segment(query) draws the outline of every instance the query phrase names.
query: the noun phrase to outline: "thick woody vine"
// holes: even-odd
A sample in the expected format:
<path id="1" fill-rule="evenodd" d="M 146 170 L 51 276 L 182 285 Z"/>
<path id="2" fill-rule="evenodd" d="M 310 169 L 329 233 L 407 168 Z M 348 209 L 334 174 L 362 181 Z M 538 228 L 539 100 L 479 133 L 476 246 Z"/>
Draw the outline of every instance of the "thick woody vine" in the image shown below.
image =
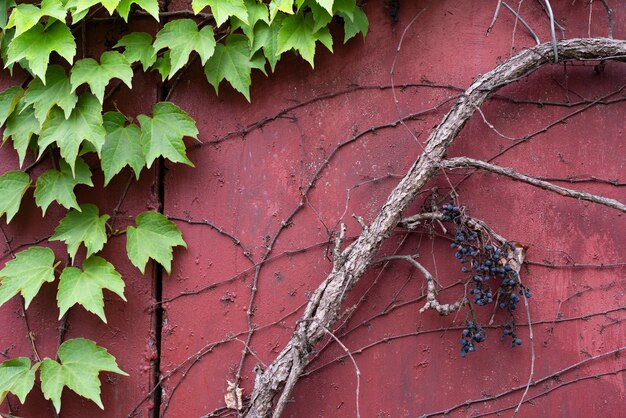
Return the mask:
<path id="1" fill-rule="evenodd" d="M 517 303 L 530 297 L 530 290 L 522 281 L 523 248 L 499 234 L 457 202 L 454 193 L 414 216 L 403 213 L 429 180 L 447 170 L 482 169 L 568 197 L 592 202 L 626 212 L 626 206 L 618 201 L 570 189 L 484 161 L 467 158 L 446 158 L 446 152 L 467 121 L 496 90 L 555 60 L 626 60 L 626 44 L 609 39 L 579 39 L 543 44 L 520 53 L 475 81 L 470 88 L 449 100 L 459 100 L 430 135 L 423 153 L 396 187 L 370 226 L 356 216 L 364 231 L 357 237 L 346 237 L 342 225 L 335 240 L 333 270 L 311 296 L 288 344 L 271 364 L 258 369 L 253 393 L 242 398 L 238 385 L 254 333 L 260 329 L 251 320 L 261 266 L 279 255 L 270 253 L 281 232 L 307 203 L 307 194 L 334 154 L 366 133 L 397 126 L 426 112 L 415 113 L 356 135 L 337 145 L 303 191 L 302 200 L 267 243 L 267 252 L 255 263 L 239 239 L 209 221 L 167 217 L 155 210 L 136 215 L 135 225 L 121 231 L 113 226 L 122 199 L 110 217 L 88 201 L 79 204 L 72 190 L 79 184 L 92 186 L 90 160 L 95 155 L 105 175 L 105 185 L 127 165 L 138 179 L 142 169 L 165 159 L 191 165 L 182 138 L 198 136 L 194 121 L 172 102 L 156 103 L 151 115 L 138 115 L 135 120 L 118 112 L 103 112 L 102 106 L 123 83 L 130 87 L 135 72 L 158 71 L 168 82 L 160 97 L 166 101 L 191 64 L 200 60 L 207 79 L 216 89 L 224 79 L 249 100 L 250 70 L 273 70 L 282 53 L 293 50 L 312 65 L 316 42 L 333 48 L 328 25 L 340 23 L 344 28 L 346 40 L 367 30 L 367 20 L 355 1 L 316 1 L 194 0 L 191 11 L 159 11 L 157 0 L 117 1 L 44 0 L 40 5 L 8 4 L 2 15 L 2 61 L 8 67 L 20 67 L 30 73 L 21 84 L 0 93 L 0 115 L 5 126 L 4 140 L 13 144 L 23 169 L 4 173 L 0 178 L 0 191 L 13 198 L 0 202 L 0 211 L 10 223 L 28 187 L 35 187 L 34 197 L 43 214 L 51 204 L 69 209 L 49 240 L 67 243 L 68 262 L 56 261 L 54 253 L 40 242 L 18 252 L 4 236 L 13 258 L 0 272 L 0 304 L 15 296 L 23 298 L 25 311 L 43 283 L 59 280 L 58 305 L 61 317 L 77 303 L 106 322 L 102 289 L 107 289 L 124 299 L 124 282 L 111 263 L 97 255 L 111 236 L 126 235 L 128 258 L 143 273 L 150 258 L 170 271 L 173 246 L 187 246 L 173 221 L 206 226 L 233 240 L 250 262 L 253 279 L 247 316 L 247 330 L 210 345 L 179 366 L 159 378 L 146 400 L 159 391 L 162 383 L 177 372 L 187 373 L 201 358 L 226 341 L 239 341 L 243 346 L 241 359 L 228 388 L 226 412 L 236 410 L 247 416 L 281 416 L 292 390 L 315 355 L 311 351 L 327 336 L 339 343 L 355 366 L 357 377 L 357 414 L 359 369 L 351 354 L 332 331 L 345 297 L 370 266 L 394 262 L 408 262 L 425 278 L 426 288 L 422 311 L 433 309 L 444 316 L 463 307 L 493 303 L 512 314 Z M 1 366 L 0 402 L 10 392 L 23 402 L 39 374 L 42 391 L 58 412 L 62 390 L 66 387 L 102 406 L 98 374 L 102 371 L 124 374 L 104 348 L 82 338 L 65 341 L 61 335 L 57 359 L 40 359 L 32 338 L 33 356 L 7 360 Z M 463 298 L 445 305 L 438 301 L 438 279 L 413 256 L 391 256 L 375 259 L 379 247 L 395 231 L 421 229 L 451 231 L 454 251 L 468 277 Z M 163 23 L 156 35 L 134 32 L 120 37 L 112 50 L 104 52 L 97 60 L 85 57 L 83 36 L 82 60 L 73 60 L 87 23 L 107 24 L 121 19 L 130 21 L 153 18 Z M 461 356 L 473 351 L 485 337 L 480 324 L 469 320 L 462 329 Z M 224 137 L 242 136 L 308 103 L 304 102 Z M 513 347 L 521 344 L 513 317 L 503 328 Z M 45 159 L 52 159 L 54 167 L 34 179 L 33 169 Z M 531 372 L 528 383 L 513 390 L 525 390 L 519 408 L 529 387 L 551 377 L 534 380 Z M 47 63 L 53 50 L 67 61 L 61 65 Z M 87 253 L 79 268 L 73 263 L 81 245 Z M 319 100 L 369 87 L 357 87 L 313 99 Z M 80 383 L 67 377 L 79 369 L 84 374 Z M 199 293 L 217 286 L 209 283 L 206 287 L 168 300 Z M 275 322 L 297 315 L 299 308 Z M 435 86 L 430 86 L 460 91 L 452 86 Z M 160 407 L 165 415 L 169 400 Z M 587 108 L 608 97 L 585 104 Z M 355 240 L 344 249 L 347 239 Z M 440 412 L 447 413 L 463 405 Z M 607 353 L 589 359 L 603 358 Z"/>
<path id="2" fill-rule="evenodd" d="M 479 78 L 468 88 L 429 136 L 424 151 L 409 171 L 400 181 L 369 226 L 363 225 L 363 233 L 344 250 L 340 250 L 341 239 L 337 239 L 333 270 L 312 295 L 291 339 L 277 357 L 263 372 L 259 371 L 246 415 L 250 417 L 279 416 L 288 401 L 290 393 L 309 362 L 312 347 L 319 343 L 338 318 L 339 309 L 349 289 L 354 286 L 374 260 L 375 255 L 382 243 L 399 226 L 414 227 L 423 219 L 432 218 L 468 226 L 470 231 L 483 232 L 509 249 L 503 249 L 512 255 L 499 265 L 503 268 L 509 266 L 509 271 L 518 272 L 524 253 L 478 220 L 465 218 L 458 207 L 448 203 L 441 211 L 402 219 L 403 213 L 429 180 L 445 169 L 452 169 L 472 166 L 504 175 L 516 180 L 557 193 L 563 196 L 602 204 L 626 213 L 626 205 L 615 200 L 566 188 L 516 172 L 511 169 L 467 158 L 446 159 L 446 152 L 465 124 L 481 105 L 500 88 L 525 76 L 543 65 L 553 62 L 555 57 L 551 42 L 523 51 Z M 558 42 L 559 59 L 564 61 L 585 59 L 626 61 L 626 42 L 609 39 L 572 39 Z M 429 285 L 427 302 L 423 309 L 432 308 L 445 315 L 458 308 L 466 301 L 462 300 L 452 305 L 441 305 L 437 300 L 432 274 L 420 267 Z M 483 338 L 475 338 L 480 331 L 472 322 L 462 331 L 467 343 L 462 345 L 462 353 L 466 352 Z M 506 293 L 516 286 L 523 286 L 516 272 L 513 282 L 502 287 Z M 459 248 L 468 238 L 462 233 L 454 247 Z M 506 328 L 516 346 L 513 326 Z M 521 288 L 524 301 L 529 296 L 526 288 Z M 496 250 L 485 245 L 480 248 L 491 252 Z M 510 301 L 515 293 L 510 292 L 505 300 Z"/>

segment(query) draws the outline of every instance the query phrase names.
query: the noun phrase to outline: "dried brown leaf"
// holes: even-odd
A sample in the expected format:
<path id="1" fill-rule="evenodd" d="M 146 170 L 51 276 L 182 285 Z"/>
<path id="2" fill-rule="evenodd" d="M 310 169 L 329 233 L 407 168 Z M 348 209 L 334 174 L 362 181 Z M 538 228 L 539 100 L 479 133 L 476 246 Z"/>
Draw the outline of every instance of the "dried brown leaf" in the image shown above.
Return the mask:
<path id="1" fill-rule="evenodd" d="M 241 410 L 243 407 L 242 401 L 242 397 L 243 389 L 238 386 L 236 388 L 234 383 L 227 380 L 227 390 L 224 396 L 225 403 L 227 408 L 235 410 Z"/>

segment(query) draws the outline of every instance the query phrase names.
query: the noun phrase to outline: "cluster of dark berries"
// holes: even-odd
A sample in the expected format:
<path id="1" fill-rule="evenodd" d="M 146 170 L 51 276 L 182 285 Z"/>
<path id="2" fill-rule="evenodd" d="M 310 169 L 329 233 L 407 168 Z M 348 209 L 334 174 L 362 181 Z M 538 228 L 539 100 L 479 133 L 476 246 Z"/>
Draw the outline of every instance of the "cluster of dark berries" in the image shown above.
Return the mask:
<path id="1" fill-rule="evenodd" d="M 507 264 L 503 266 L 502 272 L 498 271 L 498 276 L 502 279 L 502 283 L 499 289 L 499 306 L 502 310 L 507 308 L 512 311 L 516 309 L 517 305 L 521 300 L 518 294 L 523 295 L 527 298 L 531 298 L 532 296 L 530 291 L 527 287 L 522 285 L 520 282 L 518 273 L 512 269 L 510 265 Z M 506 243 L 504 254 L 505 260 L 508 256 L 508 249 L 514 252 L 515 248 L 514 244 Z"/>
<path id="2" fill-rule="evenodd" d="M 507 243 L 500 246 L 485 243 L 478 233 L 467 226 L 463 220 L 464 209 L 450 202 L 441 206 L 444 221 L 453 222 L 456 226 L 454 241 L 450 246 L 456 250 L 455 257 L 462 265 L 461 272 L 468 274 L 473 285 L 469 290 L 469 294 L 473 296 L 472 302 L 478 306 L 483 306 L 493 303 L 496 298 L 498 305 L 501 309 L 507 309 L 510 314 L 515 310 L 521 299 L 517 294 L 530 298 L 531 294 L 529 289 L 521 284 L 518 273 L 510 266 L 510 255 L 513 255 L 516 249 L 515 244 Z M 464 358 L 468 353 L 476 350 L 476 343 L 484 341 L 484 334 L 480 328 L 472 322 L 468 322 L 467 328 L 463 330 L 463 335 L 461 341 L 461 354 Z M 514 323 L 512 322 L 505 327 L 504 335 L 510 335 L 512 339 L 512 347 L 522 344 L 522 340 L 516 336 Z M 491 286 L 495 279 L 499 279 L 501 283 L 497 290 L 497 299 Z"/>
<path id="3" fill-rule="evenodd" d="M 517 306 L 521 299 L 517 294 L 516 291 L 527 298 L 531 298 L 532 296 L 531 292 L 527 287 L 520 284 L 518 280 L 510 279 L 507 281 L 505 280 L 499 290 L 500 298 L 499 308 L 506 309 L 515 310 Z"/>
<path id="4" fill-rule="evenodd" d="M 508 263 L 509 251 L 515 251 L 515 246 L 509 242 L 505 244 L 500 248 L 489 244 L 480 249 L 478 245 L 476 232 L 470 231 L 462 226 L 457 229 L 455 236 L 455 242 L 450 245 L 457 250 L 455 257 L 463 264 L 470 263 L 471 270 L 464 266 L 460 269 L 464 273 L 472 272 L 471 280 L 474 284 L 474 288 L 470 289 L 470 294 L 474 296 L 474 303 L 479 306 L 484 306 L 493 302 L 494 296 L 489 283 L 491 279 L 497 278 L 502 281 L 498 291 L 499 308 L 514 310 L 521 299 L 517 294 L 524 295 L 528 298 L 532 297 L 529 289 L 520 283 L 518 274 Z"/>
<path id="5" fill-rule="evenodd" d="M 461 208 L 450 203 L 449 203 L 442 206 L 442 210 L 443 218 L 444 221 L 453 222 L 458 222 L 459 219 L 460 221 L 461 212 Z"/>
<path id="6" fill-rule="evenodd" d="M 483 329 L 472 321 L 466 321 L 466 328 L 462 332 L 462 337 L 460 341 L 461 347 L 460 355 L 464 358 L 468 352 L 472 352 L 476 351 L 476 344 L 485 341 L 485 337 Z"/>
<path id="7" fill-rule="evenodd" d="M 487 282 L 489 282 L 490 278 L 501 270 L 505 270 L 497 266 L 501 255 L 500 249 L 494 252 L 490 244 L 481 249 L 477 232 L 470 230 L 463 226 L 459 226 L 455 234 L 455 242 L 451 243 L 451 248 L 457 249 L 455 256 L 462 264 L 469 264 L 469 268 L 464 266 L 460 269 L 464 273 L 468 273 L 472 271 L 472 280 L 475 287 L 470 289 L 469 293 L 474 296 L 474 303 L 479 306 L 483 306 L 493 302 L 493 293 Z"/>
<path id="8" fill-rule="evenodd" d="M 487 286 L 480 286 L 480 284 L 477 284 L 477 287 L 473 289 L 470 289 L 469 293 L 474 295 L 474 303 L 479 306 L 483 306 L 493 302 L 493 295 L 491 289 Z"/>
<path id="9" fill-rule="evenodd" d="M 515 331 L 516 327 L 514 322 L 511 322 L 507 323 L 503 331 L 503 333 L 499 340 L 503 341 L 507 336 L 511 336 L 511 347 L 513 348 L 517 346 L 522 345 L 522 339 L 521 339 L 516 335 Z"/>
<path id="10" fill-rule="evenodd" d="M 455 242 L 451 244 L 451 248 L 456 248 L 457 250 L 455 256 L 461 263 L 465 264 L 472 258 L 478 256 L 478 249 L 477 244 L 478 234 L 465 228 L 458 228 L 455 235 Z"/>

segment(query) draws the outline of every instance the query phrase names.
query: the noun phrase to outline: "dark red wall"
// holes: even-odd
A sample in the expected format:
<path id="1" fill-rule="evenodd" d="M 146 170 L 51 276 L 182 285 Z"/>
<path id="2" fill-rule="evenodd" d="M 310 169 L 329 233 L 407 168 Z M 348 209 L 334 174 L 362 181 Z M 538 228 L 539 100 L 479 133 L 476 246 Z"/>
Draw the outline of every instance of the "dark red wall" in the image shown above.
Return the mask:
<path id="1" fill-rule="evenodd" d="M 345 221 L 350 237 L 361 232 L 352 212 L 370 222 L 397 181 L 421 152 L 422 143 L 453 101 L 472 80 L 533 41 L 520 24 L 503 8 L 491 35 L 485 36 L 496 2 L 469 1 L 401 2 L 399 23 L 393 24 L 382 1 L 370 1 L 364 6 L 371 24 L 367 39 L 341 44 L 338 30 L 334 55 L 318 47 L 315 71 L 299 58 L 286 55 L 268 78 L 256 73 L 251 92 L 252 104 L 223 84 L 218 98 L 204 79 L 199 65 L 193 66 L 171 98 L 197 121 L 202 144 L 188 143 L 195 168 L 166 165 L 164 214 L 207 223 L 192 225 L 177 221 L 190 248 L 176 250 L 171 277 L 164 277 L 160 367 L 165 376 L 160 412 L 167 417 L 198 417 L 223 406 L 228 379 L 233 382 L 246 338 L 246 318 L 256 263 L 263 259 L 269 241 L 280 230 L 269 259 L 260 270 L 252 320 L 256 328 L 241 376 L 245 397 L 253 388 L 255 363 L 270 363 L 286 342 L 305 302 L 331 268 L 328 233 Z M 570 266 L 562 269 L 529 264 L 521 276 L 531 289 L 530 312 L 534 333 L 535 381 L 583 360 L 621 347 L 626 339 L 626 271 L 623 266 L 572 268 L 572 264 L 622 263 L 626 232 L 624 216 L 615 210 L 555 195 L 490 174 L 475 174 L 457 188 L 461 203 L 504 236 L 529 246 L 528 259 L 538 263 Z M 528 326 L 519 326 L 524 345 L 514 349 L 499 340 L 500 329 L 487 329 L 488 340 L 465 360 L 459 357 L 459 337 L 467 312 L 443 318 L 432 312 L 420 313 L 423 278 L 408 265 L 396 263 L 385 269 L 373 268 L 352 291 L 345 306 L 352 314 L 336 333 L 353 354 L 361 372 L 359 403 L 362 417 L 417 417 L 526 384 L 532 360 Z M 594 177 L 624 181 L 626 106 L 624 64 L 608 63 L 601 73 L 594 70 L 595 63 L 551 65 L 500 91 L 501 95 L 483 107 L 484 116 L 497 132 L 475 114 L 448 154 L 489 159 L 516 143 L 508 138 L 531 137 L 495 158 L 494 162 L 532 175 L 550 177 Z M 105 412 L 66 390 L 61 417 L 126 417 L 148 394 L 156 352 L 153 270 L 142 277 L 124 256 L 125 238 L 114 238 L 103 252 L 125 277 L 128 303 L 111 296 L 106 305 L 107 326 L 80 308 L 70 310 L 67 338 L 86 336 L 107 347 L 130 377 L 102 374 Z M 546 380 L 530 390 L 518 417 L 621 417 L 626 399 L 624 354 L 607 356 Z M 286 417 L 355 417 L 356 377 L 351 359 L 333 360 L 344 353 L 339 345 L 331 342 L 313 362 L 295 389 Z M 428 234 L 398 230 L 383 247 L 380 254 L 417 254 L 444 287 L 464 278 L 448 241 Z M 607 36 L 607 18 L 600 1 L 592 3 L 563 1 L 552 4 L 567 37 Z M 47 284 L 27 312 L 41 356 L 54 356 L 57 342 L 55 284 Z M 13 358 L 32 354 L 18 300 L 1 307 L 0 350 Z M 5 229 L 14 247 L 50 233 L 62 211 L 53 209 L 43 228 L 29 194 L 20 215 Z M 126 225 L 136 213 L 159 205 L 154 171 L 147 171 L 131 186 L 118 225 Z M 157 93 L 152 75 L 136 81 L 132 96 L 123 90 L 115 97 L 121 110 L 133 114 L 149 112 Z M 125 186 L 128 174 L 124 174 L 96 197 L 83 188 L 79 202 L 95 202 L 110 214 Z M 518 404 L 523 390 L 454 411 L 453 416 L 472 416 Z M 16 415 L 23 417 L 51 416 L 51 409 L 36 388 L 22 407 L 10 396 Z M 537 2 L 524 2 L 520 10 L 543 41 L 549 40 L 549 21 Z M 624 187 L 596 182 L 560 184 L 625 201 Z M 626 6 L 611 0 L 615 38 L 625 38 Z M 280 224 L 296 209 L 303 190 L 325 162 L 306 203 L 285 229 Z M 17 168 L 17 159 L 8 146 L 0 149 L 0 171 Z M 433 181 L 442 196 L 463 177 L 456 173 Z M 358 137 L 327 160 L 336 145 L 381 124 L 385 126 Z M 443 301 L 457 300 L 463 289 L 457 286 L 440 294 Z M 394 64 L 393 84 L 418 83 L 442 85 L 389 89 Z M 404 125 L 388 126 L 403 115 L 425 112 Z M 140 404 L 136 416 L 149 417 L 151 403 Z M 488 323 L 492 307 L 478 309 L 480 320 Z M 517 311 L 518 324 L 527 324 L 525 308 Z M 612 92 L 609 104 L 589 103 Z M 180 293 L 205 289 L 196 295 L 179 297 Z M 417 211 L 425 200 L 422 195 L 411 210 Z M 504 322 L 504 314 L 498 313 L 494 325 Z M 60 260 L 64 248 L 54 246 Z M 94 181 L 103 184 L 100 171 Z"/>

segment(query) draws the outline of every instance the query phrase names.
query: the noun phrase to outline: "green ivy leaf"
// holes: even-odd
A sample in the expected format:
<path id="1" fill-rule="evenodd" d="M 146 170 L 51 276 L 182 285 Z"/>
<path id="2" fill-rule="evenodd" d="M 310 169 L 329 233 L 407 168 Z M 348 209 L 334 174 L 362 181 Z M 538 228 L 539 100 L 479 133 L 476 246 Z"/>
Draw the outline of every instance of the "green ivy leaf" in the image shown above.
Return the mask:
<path id="1" fill-rule="evenodd" d="M 294 15 L 286 17 L 283 21 L 278 36 L 278 52 L 282 53 L 291 49 L 298 51 L 302 57 L 314 68 L 315 41 L 319 40 L 330 49 L 332 50 L 332 38 L 327 28 L 323 28 L 316 32 L 314 31 L 315 21 L 312 14 L 305 14 L 299 13 Z"/>
<path id="2" fill-rule="evenodd" d="M 90 9 L 85 9 L 80 12 L 76 12 L 72 13 L 72 24 L 75 25 L 86 17 L 89 12 Z"/>
<path id="3" fill-rule="evenodd" d="M 20 100 L 24 94 L 24 90 L 19 86 L 14 86 L 5 90 L 0 93 L 0 126 L 5 124 L 8 118 L 13 112 L 17 106 Z"/>
<path id="4" fill-rule="evenodd" d="M 74 38 L 70 30 L 65 24 L 60 21 L 56 21 L 45 27 L 39 23 L 18 37 L 14 38 L 10 44 L 8 50 L 8 60 L 5 64 L 5 68 L 16 62 L 24 59 L 28 62 L 28 66 L 35 76 L 39 77 L 41 80 L 45 80 L 45 76 L 48 65 L 50 54 L 55 51 L 71 64 L 76 51 L 76 47 Z"/>
<path id="5" fill-rule="evenodd" d="M 127 22 L 130 10 L 131 4 L 136 4 L 150 14 L 155 20 L 159 21 L 159 5 L 158 0 L 121 0 L 118 5 L 116 9 L 119 15 Z"/>
<path id="6" fill-rule="evenodd" d="M 114 51 L 107 51 L 102 54 L 100 60 L 100 65 L 94 59 L 88 58 L 78 60 L 74 65 L 71 71 L 71 80 L 72 90 L 74 90 L 83 83 L 87 83 L 94 94 L 102 105 L 104 98 L 104 91 L 111 79 L 116 78 L 121 80 L 130 88 L 132 88 L 132 83 L 133 71 L 128 61 L 121 53 Z"/>
<path id="7" fill-rule="evenodd" d="M 51 17 L 64 22 L 67 12 L 63 5 L 61 0 L 43 0 L 41 3 L 41 8 L 31 4 L 19 4 L 12 12 L 7 24 L 7 28 L 16 27 L 15 37 L 19 36 L 37 24 L 42 17 Z"/>
<path id="8" fill-rule="evenodd" d="M 9 392 L 17 396 L 22 404 L 24 404 L 26 397 L 33 387 L 35 379 L 35 375 L 40 363 L 35 363 L 31 369 L 31 360 L 26 357 L 19 357 L 4 362 L 0 364 L 0 403 L 2 403 Z"/>
<path id="9" fill-rule="evenodd" d="M 3 144 L 9 138 L 13 140 L 13 145 L 18 154 L 21 168 L 31 139 L 34 134 L 39 134 L 40 130 L 40 124 L 35 116 L 33 107 L 24 105 L 21 101 L 15 110 L 8 118 L 6 122 L 6 126 L 4 131 Z"/>
<path id="10" fill-rule="evenodd" d="M 171 70 L 170 51 L 166 51 L 162 56 L 157 58 L 153 66 L 153 70 L 158 71 L 161 76 L 162 80 L 165 81 L 169 75 Z"/>
<path id="11" fill-rule="evenodd" d="M 199 55 L 203 66 L 213 54 L 216 44 L 212 28 L 210 26 L 206 26 L 199 30 L 197 24 L 191 19 L 178 19 L 168 23 L 157 33 L 154 45 L 154 50 L 158 51 L 164 48 L 169 48 L 170 54 L 171 69 L 169 73 L 170 77 L 186 64 L 192 51 L 196 51 Z"/>
<path id="12" fill-rule="evenodd" d="M 100 408 L 104 409 L 100 396 L 100 381 L 98 377 L 99 372 L 106 371 L 128 376 L 128 374 L 122 371 L 118 366 L 115 358 L 102 347 L 97 346 L 93 341 L 81 338 L 66 341 L 59 347 L 58 356 L 60 363 L 48 358 L 42 360 L 40 373 L 41 383 L 41 388 L 45 398 L 52 401 L 57 412 L 61 411 L 61 395 L 65 386 L 80 395 L 95 402 Z"/>
<path id="13" fill-rule="evenodd" d="M 331 52 L 333 52 L 333 40 L 329 30 L 327 27 L 326 27 L 319 29 L 314 35 L 316 39 L 317 40 L 321 43 Z"/>
<path id="14" fill-rule="evenodd" d="M 44 282 L 53 282 L 55 278 L 54 273 L 54 254 L 50 248 L 33 246 L 16 254 L 14 259 L 6 263 L 5 267 L 0 272 L 0 306 L 17 294 L 21 293 L 25 301 L 25 306 L 27 309 L 32 300 L 36 295 Z"/>
<path id="15" fill-rule="evenodd" d="M 49 144 L 56 143 L 64 160 L 68 163 L 74 172 L 75 163 L 81 143 L 85 140 L 93 144 L 97 152 L 100 152 L 105 140 L 106 131 L 103 126 L 102 107 L 94 95 L 84 92 L 79 98 L 77 106 L 73 110 L 69 118 L 65 118 L 63 113 L 60 109 L 55 107 L 44 124 L 38 140 L 39 148 L 39 158 Z"/>
<path id="16" fill-rule="evenodd" d="M 0 30 L 0 58 L 4 63 L 8 60 L 7 58 L 8 46 L 12 40 L 15 30 L 13 27 L 12 29 Z M 9 75 L 13 77 L 13 65 L 8 65 L 7 67 L 9 71 Z M 2 4 L 0 2 L 0 9 L 2 8 Z M 0 21 L 2 18 L 0 15 Z"/>
<path id="17" fill-rule="evenodd" d="M 102 149 L 101 165 L 105 176 L 104 185 L 106 186 L 109 182 L 121 169 L 127 165 L 131 167 L 135 173 L 136 179 L 139 179 L 140 172 L 146 163 L 141 144 L 141 130 L 136 125 L 132 124 L 125 126 L 127 121 L 123 114 L 116 112 L 109 112 L 104 115 L 104 126 L 107 133 L 105 143 Z"/>
<path id="18" fill-rule="evenodd" d="M 251 58 L 250 50 L 247 39 L 244 35 L 236 34 L 234 35 L 229 35 L 224 44 L 217 44 L 214 55 L 207 61 L 204 69 L 207 80 L 211 83 L 217 92 L 221 81 L 225 79 L 238 91 L 244 95 L 249 102 L 250 100 L 249 88 L 251 83 L 251 78 L 250 74 L 252 69 L 256 68 L 264 71 L 264 59 L 255 58 Z"/>
<path id="19" fill-rule="evenodd" d="M 334 0 L 315 0 L 315 2 L 325 9 L 331 16 L 333 13 L 333 8 Z"/>
<path id="20" fill-rule="evenodd" d="M 271 25 L 268 25 L 264 23 L 259 23 L 255 28 L 255 32 L 253 46 L 251 50 L 253 54 L 262 48 L 263 53 L 271 67 L 272 72 L 274 71 L 277 63 L 280 59 L 281 54 L 278 51 L 278 35 L 284 15 L 281 14 L 276 17 Z"/>
<path id="21" fill-rule="evenodd" d="M 34 79 L 29 85 L 24 97 L 24 103 L 27 105 L 33 105 L 35 112 L 35 116 L 42 125 L 47 117 L 50 110 L 56 105 L 63 109 L 65 118 L 69 118 L 73 109 L 76 105 L 78 98 L 73 92 L 70 81 L 62 67 L 57 65 L 52 65 L 47 69 L 45 85 L 40 79 Z"/>
<path id="22" fill-rule="evenodd" d="M 88 12 L 91 7 L 100 2 L 97 0 L 67 0 L 66 7 L 72 14 L 72 24 L 76 24 L 76 23 L 84 18 Z"/>
<path id="23" fill-rule="evenodd" d="M 358 8 L 356 4 L 356 0 L 334 0 L 333 11 L 334 9 L 335 14 L 345 15 L 350 21 L 354 21 L 354 11 Z"/>
<path id="24" fill-rule="evenodd" d="M 155 105 L 153 109 L 153 118 L 141 114 L 137 118 L 141 125 L 141 143 L 146 162 L 148 168 L 150 168 L 154 160 L 161 156 L 168 159 L 173 162 L 183 163 L 193 167 L 193 163 L 186 157 L 186 149 L 182 138 L 186 136 L 197 139 L 198 131 L 196 127 L 195 122 L 188 114 L 174 104 L 167 102 L 160 102 Z"/>
<path id="25" fill-rule="evenodd" d="M 258 21 L 262 21 L 270 25 L 269 13 L 267 5 L 261 2 L 257 2 L 256 0 L 244 0 L 247 9 L 248 19 L 248 26 L 253 27 Z M 244 23 L 241 19 L 235 17 L 234 19 L 236 19 Z"/>
<path id="26" fill-rule="evenodd" d="M 333 16 L 331 12 L 326 9 L 316 2 L 307 3 L 310 7 L 312 13 L 314 24 L 312 30 L 313 33 L 326 26 L 331 22 Z"/>
<path id="27" fill-rule="evenodd" d="M 361 32 L 364 40 L 368 30 L 368 20 L 366 14 L 359 8 L 355 8 L 353 14 L 353 20 L 351 21 L 348 14 L 342 13 L 338 14 L 344 18 L 344 43 Z"/>
<path id="28" fill-rule="evenodd" d="M 4 1 L 0 2 L 0 30 L 1 28 L 3 32 L 4 31 L 8 22 L 8 11 L 12 8 L 16 6 L 15 2 L 12 0 L 7 0 L 9 1 Z"/>
<path id="29" fill-rule="evenodd" d="M 231 28 L 234 30 L 240 28 L 247 37 L 248 37 L 249 45 L 252 46 L 255 34 L 254 29 L 256 25 L 259 21 L 266 23 L 268 26 L 270 23 L 268 9 L 264 3 L 260 3 L 255 0 L 244 0 L 247 10 L 248 18 L 248 22 L 245 22 L 236 17 L 231 17 Z"/>
<path id="30" fill-rule="evenodd" d="M 2 62 L 7 63 L 9 59 L 8 54 L 9 45 L 11 44 L 15 30 L 14 28 L 10 29 L 6 29 L 0 32 L 0 55 Z M 4 65 L 9 71 L 9 75 L 13 76 L 13 71 L 14 63 L 9 64 Z M 23 59 L 19 61 L 19 65 L 27 70 L 28 66 L 26 60 Z M 0 8 L 2 4 L 0 1 Z"/>
<path id="31" fill-rule="evenodd" d="M 75 174 L 72 173 L 72 168 L 63 160 L 60 161 L 60 171 L 52 169 L 46 171 L 38 178 L 34 194 L 36 203 L 42 210 L 44 216 L 47 209 L 52 202 L 56 201 L 62 206 L 68 209 L 73 208 L 80 209 L 74 193 L 74 189 L 76 185 L 81 184 L 93 186 L 91 179 L 91 172 L 88 166 L 82 158 L 77 158 L 75 166 Z"/>
<path id="32" fill-rule="evenodd" d="M 0 200 L 0 217 L 6 213 L 6 222 L 9 223 L 18 211 L 21 203 L 22 197 L 30 186 L 31 182 L 30 178 L 27 173 L 20 171 L 9 171 L 0 176 L 0 196 L 3 196 Z"/>
<path id="33" fill-rule="evenodd" d="M 115 270 L 114 266 L 101 257 L 93 256 L 86 259 L 82 264 L 83 271 L 75 267 L 66 267 L 60 276 L 60 279 L 57 296 L 58 306 L 60 309 L 59 320 L 73 306 L 77 303 L 82 305 L 86 310 L 95 314 L 101 318 L 104 323 L 107 322 L 104 311 L 104 303 L 103 288 L 112 291 L 125 301 L 124 290 L 125 285 L 119 273 Z"/>
<path id="34" fill-rule="evenodd" d="M 66 6 L 66 8 L 72 11 L 73 23 L 75 23 L 79 20 L 81 20 L 80 16 L 86 11 L 87 11 L 93 6 L 100 3 L 106 8 L 110 15 L 113 15 L 113 13 L 120 2 L 120 0 L 68 0 Z"/>
<path id="35" fill-rule="evenodd" d="M 244 22 L 248 22 L 248 16 L 246 7 L 243 0 L 192 0 L 192 8 L 195 14 L 197 14 L 207 6 L 209 6 L 216 22 L 217 26 L 221 26 L 225 22 L 232 16 L 235 16 Z"/>
<path id="36" fill-rule="evenodd" d="M 172 257 L 172 248 L 176 246 L 182 246 L 188 248 L 178 227 L 161 214 L 156 212 L 144 212 L 136 217 L 136 228 L 131 226 L 127 227 L 127 253 L 130 260 L 143 274 L 149 258 L 153 259 L 163 266 L 167 273 L 170 274 Z"/>
<path id="37" fill-rule="evenodd" d="M 294 0 L 271 0 L 269 5 L 270 21 L 272 24 L 279 11 L 288 14 L 293 14 L 293 8 Z"/>
<path id="38" fill-rule="evenodd" d="M 88 258 L 102 249 L 107 240 L 106 229 L 106 222 L 109 218 L 109 215 L 105 215 L 99 216 L 99 210 L 97 206 L 92 204 L 82 204 L 78 210 L 74 209 L 70 210 L 60 222 L 56 229 L 54 234 L 48 241 L 64 241 L 68 248 L 68 253 L 73 261 L 79 246 L 82 242 L 87 250 L 86 258 Z"/>
<path id="39" fill-rule="evenodd" d="M 141 62 L 144 71 L 154 64 L 157 58 L 155 49 L 152 45 L 152 36 L 144 32 L 133 32 L 121 38 L 114 47 L 116 48 L 125 47 L 123 54 L 129 63 Z"/>
<path id="40" fill-rule="evenodd" d="M 119 4 L 121 0 L 99 0 L 98 2 L 100 3 L 106 8 L 110 15 L 112 15 Z"/>

